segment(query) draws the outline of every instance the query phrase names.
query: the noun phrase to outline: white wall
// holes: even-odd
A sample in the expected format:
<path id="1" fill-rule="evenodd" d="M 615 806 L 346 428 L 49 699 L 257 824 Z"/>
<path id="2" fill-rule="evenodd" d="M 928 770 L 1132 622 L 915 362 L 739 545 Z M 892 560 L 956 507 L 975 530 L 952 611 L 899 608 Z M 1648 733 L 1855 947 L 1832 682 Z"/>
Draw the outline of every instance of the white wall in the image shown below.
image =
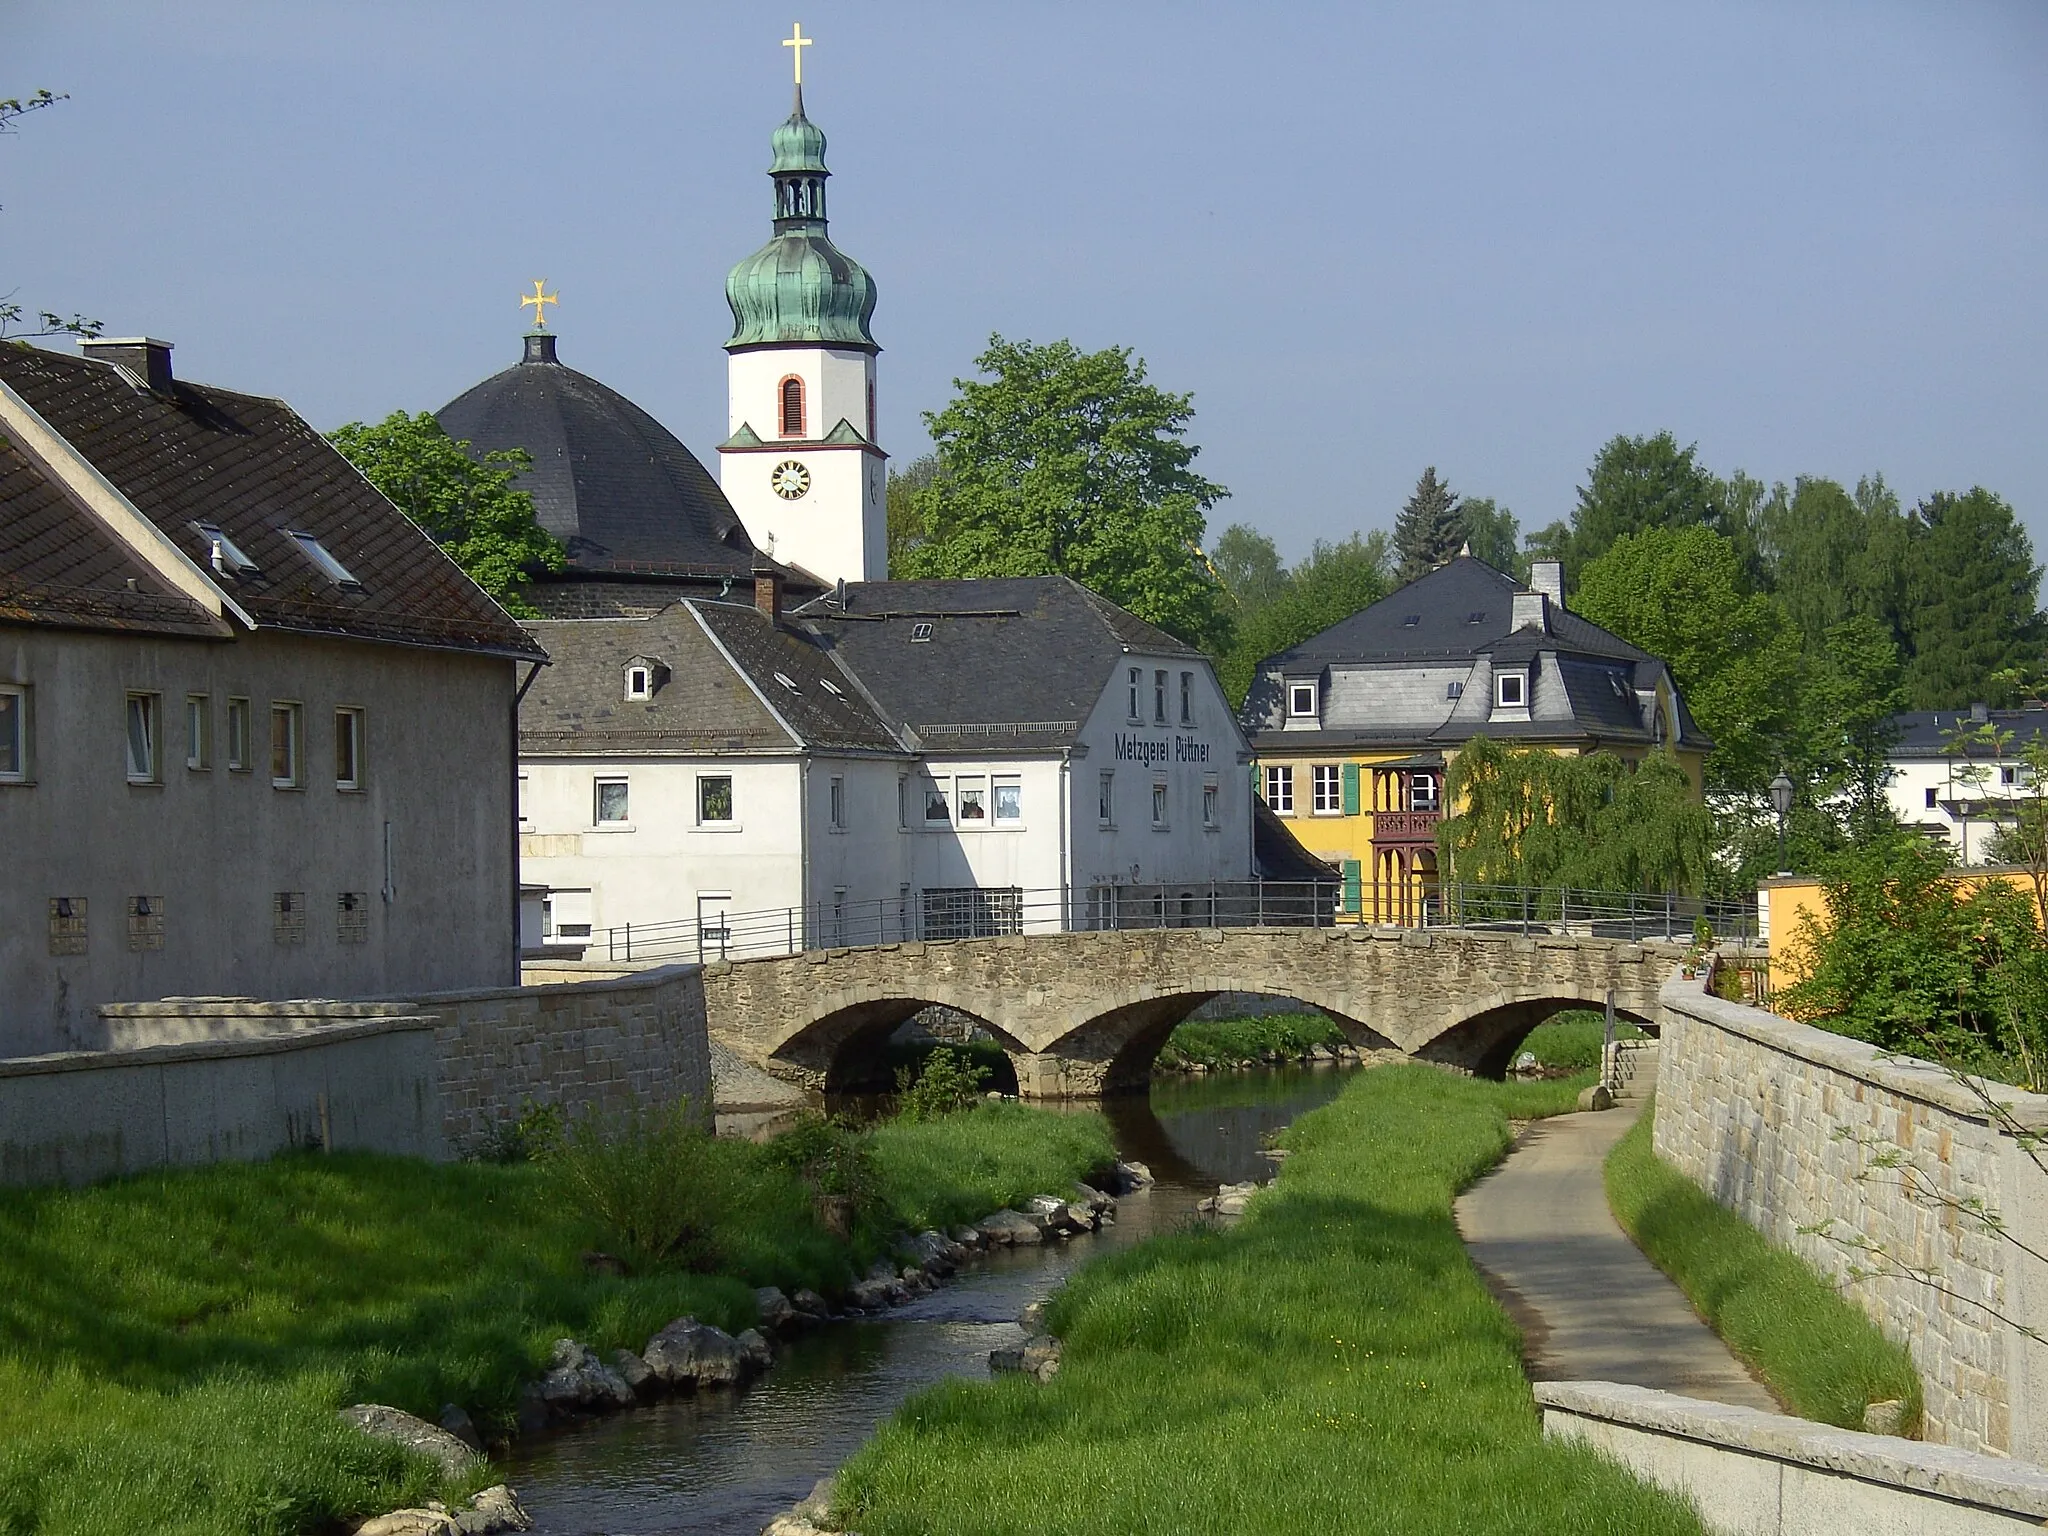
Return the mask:
<path id="1" fill-rule="evenodd" d="M 2024 783 L 2002 784 L 2000 764 L 1984 762 L 1971 765 L 1986 774 L 1982 782 L 1956 781 L 1957 765 L 1946 759 L 1894 759 L 1886 792 L 1893 812 L 1905 827 L 1942 836 L 1970 864 L 1988 863 L 1991 839 L 1999 824 L 2000 798 L 2031 793 Z M 1957 802 L 1971 802 L 1973 813 L 1966 818 L 1948 809 Z M 2023 764 L 2005 764 L 2004 768 L 2023 781 L 2027 771 Z M 1937 804 L 1931 808 L 1927 803 L 1927 791 L 1933 790 Z"/>

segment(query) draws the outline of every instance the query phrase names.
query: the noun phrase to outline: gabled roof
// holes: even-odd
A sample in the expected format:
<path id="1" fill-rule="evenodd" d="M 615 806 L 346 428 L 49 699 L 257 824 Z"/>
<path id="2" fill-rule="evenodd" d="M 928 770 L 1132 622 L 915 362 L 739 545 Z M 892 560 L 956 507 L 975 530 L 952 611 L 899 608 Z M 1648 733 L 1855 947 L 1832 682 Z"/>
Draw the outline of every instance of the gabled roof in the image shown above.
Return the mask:
<path id="1" fill-rule="evenodd" d="M 2013 737 L 2007 751 L 2015 761 L 2020 750 L 2035 740 L 2048 739 L 2048 708 L 1986 710 L 1984 720 L 1975 720 L 1970 709 L 1904 712 L 1890 718 L 1897 735 L 1890 756 L 1900 759 L 1933 759 L 1953 755 L 1955 733 L 1990 724 Z M 1989 758 L 1988 750 L 1980 748 L 1970 754 L 1972 760 L 1981 764 Z"/>
<path id="2" fill-rule="evenodd" d="M 177 380 L 165 392 L 151 392 L 114 364 L 32 348 L 0 346 L 0 382 L 201 572 L 209 566 L 211 541 L 198 525 L 215 525 L 258 567 L 257 573 L 205 578 L 260 628 L 538 658 L 541 654 L 516 623 L 316 431 L 282 402 Z M 339 585 L 293 533 L 311 537 L 360 584 Z M 43 462 L 44 473 L 62 481 L 66 470 Z"/>
<path id="3" fill-rule="evenodd" d="M 1127 654 L 1200 660 L 1202 654 L 1063 576 L 942 581 L 871 582 L 848 585 L 843 609 L 824 597 L 797 610 L 793 617 L 856 676 L 892 722 L 915 733 L 926 747 L 1055 746 L 1070 743 L 1095 707 L 1113 668 Z"/>

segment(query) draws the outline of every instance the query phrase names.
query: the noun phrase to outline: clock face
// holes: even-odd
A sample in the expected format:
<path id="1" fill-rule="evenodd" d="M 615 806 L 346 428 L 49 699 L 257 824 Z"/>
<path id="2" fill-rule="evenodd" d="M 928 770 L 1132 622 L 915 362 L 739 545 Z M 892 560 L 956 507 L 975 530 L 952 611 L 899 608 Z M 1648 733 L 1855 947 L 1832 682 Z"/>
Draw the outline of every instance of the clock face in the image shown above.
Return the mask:
<path id="1" fill-rule="evenodd" d="M 810 477 L 808 469 L 800 461 L 792 460 L 783 461 L 775 465 L 771 473 L 771 485 L 777 495 L 786 500 L 795 500 L 805 495 L 810 487 Z"/>

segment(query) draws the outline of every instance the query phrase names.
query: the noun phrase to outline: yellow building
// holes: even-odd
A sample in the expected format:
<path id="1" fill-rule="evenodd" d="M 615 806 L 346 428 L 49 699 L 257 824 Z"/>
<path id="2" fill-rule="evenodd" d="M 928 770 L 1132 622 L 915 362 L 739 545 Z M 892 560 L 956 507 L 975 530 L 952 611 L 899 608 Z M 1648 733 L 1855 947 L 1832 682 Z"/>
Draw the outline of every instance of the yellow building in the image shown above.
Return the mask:
<path id="1" fill-rule="evenodd" d="M 1436 828 L 1444 813 L 1443 776 L 1463 743 L 1479 735 L 1570 754 L 1606 750 L 1631 759 L 1669 747 L 1697 786 L 1710 742 L 1696 726 L 1665 663 L 1565 608 L 1561 565 L 1537 561 L 1528 588 L 1470 556 L 1461 556 L 1291 649 L 1261 662 L 1241 717 L 1255 754 L 1259 792 L 1306 849 L 1342 870 L 1344 915 L 1363 922 L 1415 924 L 1438 887 Z"/>

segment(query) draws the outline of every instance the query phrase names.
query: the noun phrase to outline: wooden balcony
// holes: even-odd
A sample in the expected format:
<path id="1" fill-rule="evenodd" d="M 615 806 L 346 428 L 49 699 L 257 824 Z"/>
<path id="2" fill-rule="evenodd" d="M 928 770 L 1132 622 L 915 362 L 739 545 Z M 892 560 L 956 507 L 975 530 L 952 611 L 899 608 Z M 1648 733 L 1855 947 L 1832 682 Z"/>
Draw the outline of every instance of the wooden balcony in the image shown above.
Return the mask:
<path id="1" fill-rule="evenodd" d="M 1383 811 L 1374 812 L 1373 842 L 1378 845 L 1433 843 L 1441 815 L 1440 811 Z"/>

